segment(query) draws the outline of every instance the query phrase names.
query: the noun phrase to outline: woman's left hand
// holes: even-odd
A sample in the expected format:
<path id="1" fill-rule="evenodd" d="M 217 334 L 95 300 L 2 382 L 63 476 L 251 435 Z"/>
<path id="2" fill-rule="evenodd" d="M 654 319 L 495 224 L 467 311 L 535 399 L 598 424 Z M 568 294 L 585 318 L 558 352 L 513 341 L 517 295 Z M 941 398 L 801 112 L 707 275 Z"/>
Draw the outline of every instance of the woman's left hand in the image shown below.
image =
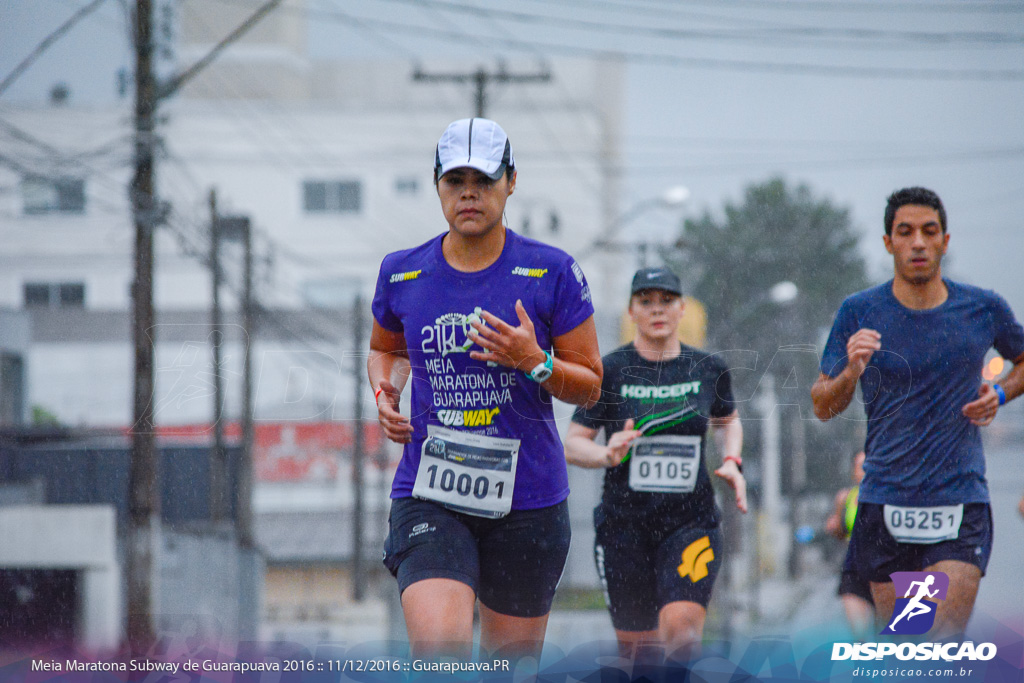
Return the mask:
<path id="1" fill-rule="evenodd" d="M 489 361 L 507 367 L 528 372 L 545 361 L 545 356 L 536 339 L 534 326 L 521 301 L 517 300 L 515 306 L 520 325 L 513 327 L 496 316 L 485 310 L 479 314 L 485 323 L 474 321 L 472 325 L 471 339 L 486 351 L 470 351 L 470 357 L 476 360 Z"/>
<path id="2" fill-rule="evenodd" d="M 736 504 L 737 508 L 743 513 L 748 512 L 746 486 L 745 479 L 734 460 L 730 459 L 724 462 L 714 473 L 714 474 L 727 482 L 735 490 Z"/>

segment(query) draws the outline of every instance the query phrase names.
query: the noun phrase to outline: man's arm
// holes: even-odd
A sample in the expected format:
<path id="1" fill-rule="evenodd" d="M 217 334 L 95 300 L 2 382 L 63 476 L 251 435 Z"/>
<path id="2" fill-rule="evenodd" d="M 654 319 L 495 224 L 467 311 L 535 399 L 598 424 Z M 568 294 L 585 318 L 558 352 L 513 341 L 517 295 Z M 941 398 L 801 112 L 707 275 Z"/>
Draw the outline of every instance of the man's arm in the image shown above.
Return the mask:
<path id="1" fill-rule="evenodd" d="M 847 408 L 853 397 L 859 377 L 852 374 L 848 367 L 834 378 L 821 374 L 812 387 L 811 394 L 815 415 L 822 421 L 827 421 L 841 413 Z"/>
<path id="2" fill-rule="evenodd" d="M 1005 393 L 1007 402 L 1024 394 L 1024 354 L 1013 360 L 1014 367 L 1001 382 L 999 382 Z"/>
<path id="3" fill-rule="evenodd" d="M 963 415 L 969 418 L 974 425 L 981 426 L 986 426 L 992 422 L 1000 408 L 998 395 L 991 385 L 983 383 L 979 389 L 979 398 L 963 406 L 962 411 Z M 1013 361 L 1014 366 L 1008 374 L 998 383 L 1004 392 L 1008 402 L 1024 393 L 1024 353 Z"/>
<path id="4" fill-rule="evenodd" d="M 852 335 L 847 342 L 847 365 L 835 378 L 822 373 L 812 386 L 811 395 L 815 414 L 821 421 L 826 421 L 843 412 L 848 406 L 854 395 L 858 381 L 875 351 L 881 348 L 881 336 L 877 331 L 865 327 Z"/>

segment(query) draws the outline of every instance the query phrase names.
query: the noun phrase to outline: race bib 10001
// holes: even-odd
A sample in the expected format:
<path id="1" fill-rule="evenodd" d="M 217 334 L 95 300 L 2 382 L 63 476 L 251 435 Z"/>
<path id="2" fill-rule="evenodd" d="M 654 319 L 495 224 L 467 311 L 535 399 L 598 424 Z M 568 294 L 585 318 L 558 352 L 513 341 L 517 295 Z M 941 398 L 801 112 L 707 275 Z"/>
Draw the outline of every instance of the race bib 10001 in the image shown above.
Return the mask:
<path id="1" fill-rule="evenodd" d="M 896 541 L 904 543 L 928 544 L 957 539 L 963 516 L 963 505 L 923 507 L 898 506 L 887 504 L 883 506 L 885 523 L 890 534 Z"/>
<path id="2" fill-rule="evenodd" d="M 697 436 L 666 435 L 637 438 L 633 445 L 630 458 L 629 485 L 634 491 L 688 493 L 693 491 L 696 483 L 700 460 L 701 438 Z"/>
<path id="3" fill-rule="evenodd" d="M 497 518 L 505 516 L 511 508 L 520 440 L 490 437 L 429 425 L 428 437 L 423 444 L 413 492 L 415 497 L 440 503 L 453 510 L 482 517 Z"/>

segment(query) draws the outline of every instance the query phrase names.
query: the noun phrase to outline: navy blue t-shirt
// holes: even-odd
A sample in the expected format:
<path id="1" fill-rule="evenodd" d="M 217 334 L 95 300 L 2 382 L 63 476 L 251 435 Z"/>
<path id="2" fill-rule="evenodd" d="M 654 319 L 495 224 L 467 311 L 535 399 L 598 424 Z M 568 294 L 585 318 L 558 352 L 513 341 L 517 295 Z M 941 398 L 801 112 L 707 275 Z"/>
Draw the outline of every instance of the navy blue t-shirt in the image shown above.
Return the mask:
<path id="1" fill-rule="evenodd" d="M 411 423 L 414 430 L 412 442 L 406 445 L 393 482 L 391 498 L 411 497 L 428 424 L 494 437 L 521 440 L 511 509 L 533 509 L 557 504 L 568 496 L 568 480 L 562 445 L 554 422 L 551 395 L 522 372 L 469 358 L 470 350 L 483 350 L 469 338 L 471 315 L 483 308 L 514 327 L 520 325 L 514 304 L 519 298 L 534 325 L 539 347 L 550 351 L 553 338 L 569 333 L 594 313 L 590 291 L 579 265 L 563 251 L 507 230 L 503 251 L 494 264 L 478 272 L 461 272 L 451 267 L 442 255 L 444 233 L 418 247 L 389 254 L 382 262 L 371 310 L 380 327 L 404 335 L 411 365 Z"/>
<path id="2" fill-rule="evenodd" d="M 915 310 L 904 307 L 893 294 L 891 281 L 849 296 L 840 306 L 820 364 L 821 373 L 834 378 L 846 367 L 846 342 L 858 329 L 869 328 L 881 333 L 881 349 L 874 353 L 860 381 L 867 421 L 865 476 L 860 488 L 859 501 L 920 507 L 989 501 L 980 431 L 961 411 L 964 405 L 978 398 L 985 355 L 993 346 L 1004 358 L 1015 359 L 1024 354 L 1024 331 L 1004 299 L 994 292 L 944 279 L 949 294 L 946 302 L 930 310 Z"/>

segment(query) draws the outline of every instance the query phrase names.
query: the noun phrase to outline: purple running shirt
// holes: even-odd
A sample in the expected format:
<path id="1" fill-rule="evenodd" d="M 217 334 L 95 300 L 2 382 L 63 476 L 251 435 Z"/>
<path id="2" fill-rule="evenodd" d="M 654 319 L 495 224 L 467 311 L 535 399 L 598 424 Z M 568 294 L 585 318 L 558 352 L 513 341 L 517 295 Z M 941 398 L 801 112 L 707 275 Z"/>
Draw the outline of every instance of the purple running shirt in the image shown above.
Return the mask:
<path id="1" fill-rule="evenodd" d="M 471 359 L 468 352 L 483 349 L 469 340 L 470 322 L 482 308 L 513 326 L 519 325 L 514 303 L 520 299 L 533 323 L 540 348 L 550 352 L 553 338 L 572 331 L 594 313 L 591 296 L 584 274 L 572 257 L 559 249 L 519 235 L 506 228 L 505 246 L 497 261 L 482 271 L 467 273 L 452 269 L 441 252 L 444 233 L 417 247 L 389 254 L 382 262 L 371 310 L 380 327 L 404 335 L 412 368 L 411 387 L 411 423 L 414 429 L 412 442 L 406 445 L 392 485 L 391 499 L 413 496 L 428 426 L 504 440 L 519 440 L 518 462 L 514 471 L 514 490 L 510 509 L 534 509 L 557 504 L 569 496 L 564 452 L 553 417 L 551 395 L 522 371 Z M 430 485 L 445 489 L 452 500 L 462 494 L 471 504 L 488 484 L 456 467 L 446 480 L 443 471 L 431 471 Z M 463 446 L 471 453 L 476 447 Z"/>

